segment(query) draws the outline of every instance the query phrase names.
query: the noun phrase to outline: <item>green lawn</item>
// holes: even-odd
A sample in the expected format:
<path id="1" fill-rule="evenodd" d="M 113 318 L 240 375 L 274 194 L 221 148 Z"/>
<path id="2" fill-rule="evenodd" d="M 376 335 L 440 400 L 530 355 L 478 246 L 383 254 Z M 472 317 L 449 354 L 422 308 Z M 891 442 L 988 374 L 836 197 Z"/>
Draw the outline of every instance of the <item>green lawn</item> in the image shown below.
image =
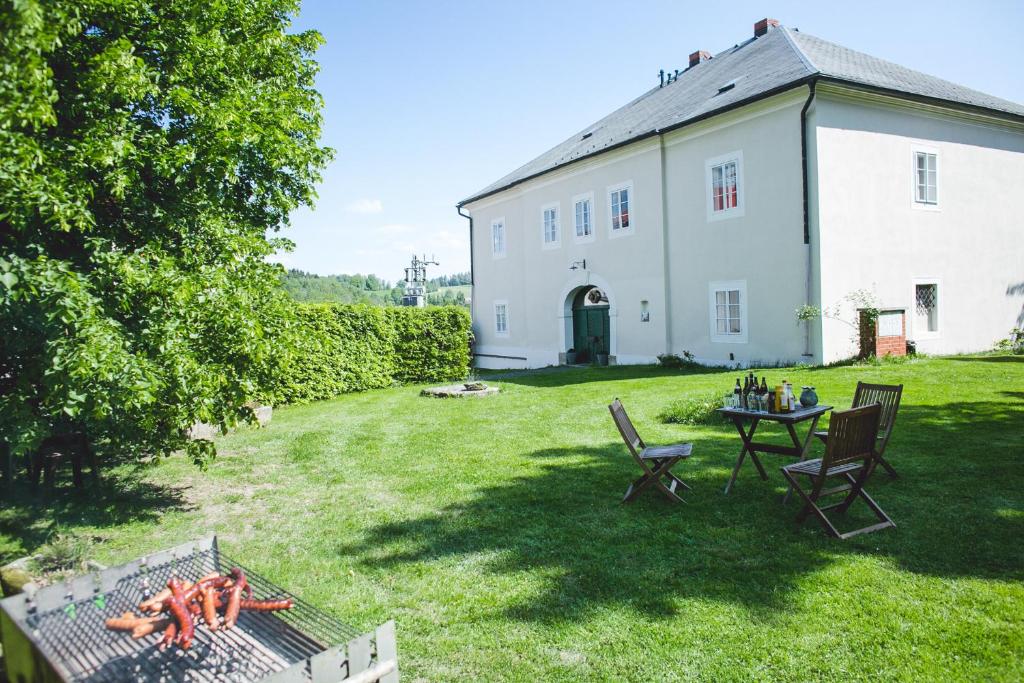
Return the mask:
<path id="1" fill-rule="evenodd" d="M 667 404 L 689 393 L 724 392 L 740 373 L 716 371 L 687 374 L 645 367 L 554 370 L 506 377 L 501 396 L 479 400 L 421 399 L 417 386 L 370 392 L 308 406 L 279 409 L 267 430 L 244 430 L 219 440 L 220 456 L 205 474 L 177 456 L 137 472 L 124 465 L 108 474 L 107 490 L 85 502 L 66 495 L 49 504 L 19 498 L 0 511 L 0 555 L 15 555 L 40 544 L 54 524 L 102 537 L 97 558 L 111 564 L 214 532 L 230 554 L 267 577 L 360 628 L 393 618 L 398 622 L 400 662 L 405 680 L 1023 680 L 1024 665 L 1024 356 L 986 356 L 977 358 L 922 359 L 907 364 L 764 372 L 770 380 L 816 385 L 823 403 L 847 405 L 857 380 L 905 383 L 907 388 L 888 457 L 904 477 L 893 482 L 880 475 L 868 488 L 899 527 L 842 542 L 827 538 L 813 521 L 795 529 L 796 502 L 782 506 L 781 458 L 765 456 L 771 480 L 763 483 L 748 463 L 729 497 L 722 493 L 740 443 L 731 426 L 693 427 L 659 423 L 657 416 Z M 694 457 L 676 469 L 694 488 L 686 505 L 673 506 L 651 493 L 629 507 L 618 502 L 636 473 L 605 408 L 615 396 L 621 398 L 648 442 L 694 441 Z"/>

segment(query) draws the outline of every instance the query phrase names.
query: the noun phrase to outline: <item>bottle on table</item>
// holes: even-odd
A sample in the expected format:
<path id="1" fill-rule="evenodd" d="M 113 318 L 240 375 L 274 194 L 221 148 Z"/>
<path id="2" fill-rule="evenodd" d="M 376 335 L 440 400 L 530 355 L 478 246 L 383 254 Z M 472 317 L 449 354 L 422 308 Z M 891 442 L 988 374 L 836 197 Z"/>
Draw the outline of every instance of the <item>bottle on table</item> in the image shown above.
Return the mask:
<path id="1" fill-rule="evenodd" d="M 741 391 L 740 381 L 738 377 L 733 391 L 734 403 L 734 408 L 740 408 L 742 403 L 741 398 Z"/>
<path id="2" fill-rule="evenodd" d="M 750 384 L 747 395 L 747 405 L 749 410 L 755 411 L 759 409 L 759 401 L 757 393 L 757 383 L 755 381 Z"/>

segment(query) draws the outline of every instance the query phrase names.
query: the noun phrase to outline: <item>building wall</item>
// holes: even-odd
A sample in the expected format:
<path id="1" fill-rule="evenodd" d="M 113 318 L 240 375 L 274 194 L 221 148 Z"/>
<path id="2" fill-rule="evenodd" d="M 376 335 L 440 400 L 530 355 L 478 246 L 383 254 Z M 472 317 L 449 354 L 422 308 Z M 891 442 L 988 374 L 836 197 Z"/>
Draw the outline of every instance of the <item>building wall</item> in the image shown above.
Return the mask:
<path id="1" fill-rule="evenodd" d="M 475 284 L 473 292 L 477 362 L 480 367 L 540 367 L 559 363 L 559 354 L 571 346 L 571 313 L 564 306 L 573 291 L 593 283 L 610 295 L 612 335 L 610 353 L 618 363 L 652 362 L 664 351 L 665 327 L 662 233 L 663 229 L 659 146 L 656 140 L 648 140 L 581 162 L 466 206 L 473 219 Z M 608 188 L 624 181 L 632 182 L 631 234 L 611 237 Z M 576 241 L 573 223 L 574 197 L 593 192 L 593 241 Z M 560 208 L 560 244 L 552 249 L 543 243 L 542 208 L 557 202 Z M 496 258 L 492 255 L 491 222 L 500 216 L 506 220 L 506 257 Z M 508 301 L 509 329 L 506 337 L 495 334 L 494 305 L 496 301 Z M 651 322 L 640 323 L 641 302 L 646 300 Z M 585 260 L 588 267 L 571 269 L 571 264 Z"/>
<path id="2" fill-rule="evenodd" d="M 536 367 L 559 363 L 559 353 L 571 346 L 571 314 L 564 302 L 576 288 L 593 283 L 611 296 L 612 355 L 617 363 L 650 363 L 667 350 L 692 353 L 704 363 L 799 361 L 805 349 L 804 329 L 797 325 L 794 311 L 806 298 L 807 250 L 803 240 L 799 112 L 808 91 L 800 88 L 667 135 L 662 139 L 647 140 L 549 174 L 468 206 L 474 222 L 474 310 L 478 365 L 485 367 Z M 743 154 L 740 188 L 744 215 L 716 221 L 709 216 L 708 160 L 735 152 Z M 709 283 L 724 281 L 742 282 L 745 330 L 741 340 L 713 341 Z M 626 180 L 632 182 L 634 233 L 611 237 L 607 188 Z M 573 236 L 573 196 L 594 192 L 595 239 L 579 244 Z M 562 234 L 559 248 L 545 248 L 542 237 L 542 208 L 559 202 Z M 491 221 L 505 218 L 507 247 L 504 259 L 492 256 Z M 509 335 L 495 335 L 493 304 L 506 300 L 509 312 Z M 571 271 L 570 264 L 585 259 L 588 268 Z M 649 319 L 640 321 L 645 301 Z"/>
<path id="3" fill-rule="evenodd" d="M 807 88 L 800 88 L 665 136 L 670 298 L 672 312 L 671 347 L 676 354 L 687 350 L 703 361 L 716 363 L 791 362 L 800 361 L 805 350 L 805 335 L 794 311 L 806 301 L 807 273 L 807 249 L 803 236 L 803 223 L 800 110 L 807 98 Z M 707 160 L 742 152 L 743 215 L 716 220 L 708 212 Z M 709 282 L 738 281 L 746 283 L 747 333 L 736 340 L 718 341 L 713 340 Z"/>
<path id="4" fill-rule="evenodd" d="M 816 277 L 821 279 L 817 302 L 827 308 L 840 307 L 840 317 L 851 323 L 856 315 L 847 297 L 856 290 L 869 290 L 880 307 L 907 308 L 907 335 L 925 353 L 950 353 L 986 350 L 1021 322 L 1024 311 L 1024 222 L 1015 202 L 1024 187 L 1024 128 L 1013 129 L 993 120 L 951 114 L 820 86 L 813 111 L 815 161 L 813 202 L 815 214 Z M 913 151 L 922 148 L 938 154 L 938 204 L 934 209 L 920 208 L 914 201 Z M 855 330 L 849 324 L 825 317 L 815 338 L 817 353 L 826 363 L 855 354 Z M 915 285 L 918 281 L 938 283 L 939 332 L 928 333 L 915 315 Z"/>

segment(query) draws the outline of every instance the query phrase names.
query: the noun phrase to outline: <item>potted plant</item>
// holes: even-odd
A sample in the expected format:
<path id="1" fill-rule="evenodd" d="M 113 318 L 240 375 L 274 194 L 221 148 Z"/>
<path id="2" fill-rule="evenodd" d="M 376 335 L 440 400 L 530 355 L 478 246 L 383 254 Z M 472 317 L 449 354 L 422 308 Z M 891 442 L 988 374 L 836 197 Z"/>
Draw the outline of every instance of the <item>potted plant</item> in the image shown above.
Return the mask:
<path id="1" fill-rule="evenodd" d="M 570 348 L 565 354 L 565 363 L 568 365 L 572 365 L 576 364 L 577 359 L 577 355 L 574 348 Z"/>

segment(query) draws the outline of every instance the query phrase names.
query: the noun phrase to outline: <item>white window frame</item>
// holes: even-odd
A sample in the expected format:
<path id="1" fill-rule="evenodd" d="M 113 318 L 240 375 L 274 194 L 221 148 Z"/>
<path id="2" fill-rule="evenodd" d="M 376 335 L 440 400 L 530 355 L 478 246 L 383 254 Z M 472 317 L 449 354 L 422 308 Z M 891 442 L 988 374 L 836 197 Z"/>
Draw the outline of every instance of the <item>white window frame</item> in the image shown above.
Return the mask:
<path id="1" fill-rule="evenodd" d="M 560 248 L 562 231 L 561 228 L 561 219 L 560 202 L 552 202 L 546 204 L 541 207 L 541 222 L 542 246 L 544 249 L 549 250 Z M 554 210 L 554 239 L 549 241 L 547 229 L 547 213 Z"/>
<path id="2" fill-rule="evenodd" d="M 609 239 L 612 239 L 631 235 L 635 233 L 635 202 L 636 200 L 634 186 L 632 180 L 628 180 L 606 187 L 607 210 L 606 214 Z M 611 196 L 613 192 L 621 191 L 622 190 L 628 190 L 628 199 L 627 197 L 629 226 L 624 228 L 613 229 L 612 203 Z"/>
<path id="3" fill-rule="evenodd" d="M 510 323 L 509 306 L 507 300 L 495 300 L 493 303 L 493 328 L 496 337 L 506 338 L 509 337 Z M 505 328 L 503 331 L 498 329 L 498 310 L 500 306 L 504 309 L 505 323 Z"/>
<path id="4" fill-rule="evenodd" d="M 594 210 L 595 205 L 593 191 L 572 197 L 573 235 L 575 243 L 589 243 L 595 241 L 596 229 L 595 213 Z M 580 236 L 578 233 L 578 228 L 576 208 L 579 203 L 584 201 L 589 202 L 589 209 L 590 231 L 589 235 Z"/>
<path id="5" fill-rule="evenodd" d="M 938 278 L 931 277 L 927 278 L 916 278 L 912 281 L 909 314 L 912 337 L 915 341 L 919 340 L 936 339 L 941 337 L 943 316 L 942 312 L 944 299 L 942 281 Z M 916 291 L 918 285 L 934 285 L 936 293 L 936 331 L 918 330 L 917 319 L 917 298 Z"/>
<path id="6" fill-rule="evenodd" d="M 940 186 L 941 168 L 941 162 L 939 150 L 936 148 L 923 145 L 913 145 L 911 149 L 911 205 L 913 209 L 928 211 L 939 211 L 941 204 Z M 935 156 L 936 194 L 936 199 L 935 203 L 922 202 L 918 200 L 917 191 L 917 158 L 918 154 L 930 154 Z"/>
<path id="7" fill-rule="evenodd" d="M 705 166 L 706 187 L 705 191 L 707 214 L 707 221 L 712 222 L 745 216 L 745 197 L 746 191 L 744 175 L 744 163 L 742 150 L 737 150 L 729 153 L 706 159 Z M 736 165 L 737 200 L 736 206 L 715 211 L 714 207 L 713 184 L 713 169 L 733 161 Z"/>
<path id="8" fill-rule="evenodd" d="M 499 217 L 491 220 L 491 237 L 492 257 L 495 259 L 505 258 L 507 254 L 507 225 L 504 217 Z M 495 248 L 495 228 L 500 225 L 501 227 L 501 249 L 500 251 Z"/>
<path id="9" fill-rule="evenodd" d="M 709 330 L 711 342 L 719 343 L 747 343 L 749 338 L 748 317 L 747 280 L 732 280 L 730 281 L 715 281 L 709 282 L 708 289 L 709 295 L 708 299 L 709 305 Z M 717 325 L 716 293 L 722 291 L 728 292 L 734 290 L 739 291 L 740 323 L 740 333 L 718 334 Z"/>

